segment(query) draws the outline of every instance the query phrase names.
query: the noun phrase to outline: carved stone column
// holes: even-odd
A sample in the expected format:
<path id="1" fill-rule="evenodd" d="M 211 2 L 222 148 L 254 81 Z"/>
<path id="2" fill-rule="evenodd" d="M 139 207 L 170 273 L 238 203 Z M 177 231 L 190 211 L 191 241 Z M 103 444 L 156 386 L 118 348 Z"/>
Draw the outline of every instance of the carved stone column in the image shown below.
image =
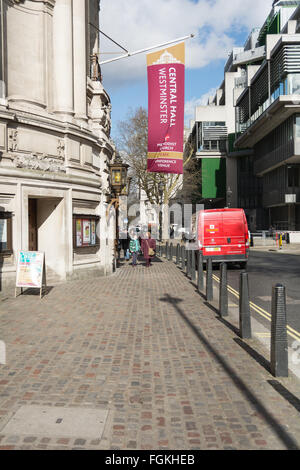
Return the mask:
<path id="1" fill-rule="evenodd" d="M 73 40 L 74 74 L 74 102 L 75 118 L 86 123 L 87 121 L 87 92 L 86 47 L 86 2 L 82 0 L 73 0 Z"/>
<path id="2" fill-rule="evenodd" d="M 67 119 L 74 115 L 73 86 L 73 32 L 72 9 L 72 0 L 56 0 L 53 18 L 53 57 L 54 79 L 54 112 L 61 115 Z"/>
<path id="3" fill-rule="evenodd" d="M 0 105 L 2 104 L 6 104 L 5 97 L 6 99 L 5 74 L 5 46 L 4 42 L 5 38 L 4 23 L 4 7 L 3 0 L 0 0 Z"/>

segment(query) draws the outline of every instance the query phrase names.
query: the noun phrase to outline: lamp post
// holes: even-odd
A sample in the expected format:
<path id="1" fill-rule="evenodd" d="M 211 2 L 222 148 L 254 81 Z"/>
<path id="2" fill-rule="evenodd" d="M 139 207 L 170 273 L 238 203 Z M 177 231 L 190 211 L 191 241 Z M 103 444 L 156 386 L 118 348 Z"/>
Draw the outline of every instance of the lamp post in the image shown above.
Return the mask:
<path id="1" fill-rule="evenodd" d="M 162 213 L 163 193 L 165 185 L 164 185 L 163 181 L 160 181 L 158 185 L 158 189 L 160 197 L 160 203 L 159 220 L 159 234 L 160 242 L 162 242 Z"/>
<path id="2" fill-rule="evenodd" d="M 228 187 L 227 192 L 227 204 L 230 209 L 231 206 L 231 198 L 233 193 L 230 187 Z"/>
<path id="3" fill-rule="evenodd" d="M 129 167 L 130 166 L 122 162 L 120 155 L 117 155 L 113 163 L 109 165 L 110 169 L 110 176 L 112 193 L 112 197 L 110 203 L 110 207 L 114 205 L 116 212 L 116 227 L 115 250 L 115 259 L 117 259 L 119 232 L 118 220 L 119 218 L 119 206 L 120 202 L 119 198 L 121 194 L 126 195 L 127 183 L 127 172 Z"/>

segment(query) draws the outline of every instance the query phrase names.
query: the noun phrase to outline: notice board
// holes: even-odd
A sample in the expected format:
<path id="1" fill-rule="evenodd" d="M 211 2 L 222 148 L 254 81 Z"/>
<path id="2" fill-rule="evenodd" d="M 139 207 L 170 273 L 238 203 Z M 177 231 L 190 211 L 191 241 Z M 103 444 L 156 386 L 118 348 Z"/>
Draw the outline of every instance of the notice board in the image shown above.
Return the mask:
<path id="1" fill-rule="evenodd" d="M 27 251 L 21 251 L 18 253 L 17 264 L 16 288 L 36 288 L 40 289 L 40 297 L 42 294 L 42 289 L 44 284 L 46 283 L 45 278 L 45 257 L 43 252 Z"/>

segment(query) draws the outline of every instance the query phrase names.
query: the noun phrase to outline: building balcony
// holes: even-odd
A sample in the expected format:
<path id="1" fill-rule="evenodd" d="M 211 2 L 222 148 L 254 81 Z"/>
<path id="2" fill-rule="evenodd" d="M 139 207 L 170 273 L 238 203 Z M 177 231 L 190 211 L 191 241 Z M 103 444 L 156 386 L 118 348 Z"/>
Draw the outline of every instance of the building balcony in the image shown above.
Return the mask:
<path id="1" fill-rule="evenodd" d="M 225 73 L 235 70 L 237 66 L 250 63 L 259 61 L 264 59 L 266 55 L 266 49 L 265 45 L 253 48 L 245 50 L 243 47 L 238 48 L 234 48 L 228 59 L 226 64 L 224 68 Z"/>
<path id="2" fill-rule="evenodd" d="M 266 54 L 266 48 L 265 46 L 261 46 L 254 49 L 247 50 L 233 55 L 233 65 L 239 65 L 248 64 L 252 62 L 262 60 L 265 58 Z"/>
<path id="3" fill-rule="evenodd" d="M 239 148 L 252 147 L 292 115 L 296 113 L 300 113 L 300 94 L 295 95 L 281 95 L 264 110 L 261 115 L 252 117 L 252 119 L 248 121 L 248 126 L 245 131 L 241 134 L 235 142 L 235 147 Z"/>
<path id="4" fill-rule="evenodd" d="M 295 195 L 295 200 L 292 196 L 293 203 L 300 203 L 300 188 L 296 188 L 292 190 L 289 188 L 284 189 L 280 188 L 269 188 L 267 185 L 264 189 L 263 198 L 263 206 L 266 207 L 284 206 L 287 205 L 288 196 Z"/>
<path id="5" fill-rule="evenodd" d="M 198 149 L 196 153 L 196 157 L 201 159 L 202 158 L 220 158 L 227 155 L 227 141 L 225 140 L 213 140 L 211 141 L 204 141 L 203 145 L 201 145 Z"/>
<path id="6" fill-rule="evenodd" d="M 254 173 L 258 176 L 262 176 L 266 173 L 280 166 L 284 163 L 300 163 L 300 156 L 295 155 L 295 142 L 293 138 L 286 144 L 281 146 L 259 158 L 254 162 Z"/>

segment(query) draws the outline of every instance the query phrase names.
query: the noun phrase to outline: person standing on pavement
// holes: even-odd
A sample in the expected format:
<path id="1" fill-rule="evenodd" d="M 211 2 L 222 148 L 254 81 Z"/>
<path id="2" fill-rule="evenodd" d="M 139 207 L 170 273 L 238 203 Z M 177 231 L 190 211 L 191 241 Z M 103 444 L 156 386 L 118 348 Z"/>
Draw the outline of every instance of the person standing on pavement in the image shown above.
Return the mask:
<path id="1" fill-rule="evenodd" d="M 151 234 L 152 233 L 148 232 L 146 234 L 146 238 L 142 239 L 142 250 L 144 258 L 146 261 L 146 267 L 147 267 L 151 266 L 151 262 L 155 255 L 156 247 L 156 240 L 151 238 Z"/>
<path id="2" fill-rule="evenodd" d="M 133 234 L 135 235 L 132 235 L 129 246 L 129 250 L 132 255 L 132 265 L 134 268 L 137 264 L 137 259 L 141 248 L 140 245 L 137 235 L 138 234 Z"/>

